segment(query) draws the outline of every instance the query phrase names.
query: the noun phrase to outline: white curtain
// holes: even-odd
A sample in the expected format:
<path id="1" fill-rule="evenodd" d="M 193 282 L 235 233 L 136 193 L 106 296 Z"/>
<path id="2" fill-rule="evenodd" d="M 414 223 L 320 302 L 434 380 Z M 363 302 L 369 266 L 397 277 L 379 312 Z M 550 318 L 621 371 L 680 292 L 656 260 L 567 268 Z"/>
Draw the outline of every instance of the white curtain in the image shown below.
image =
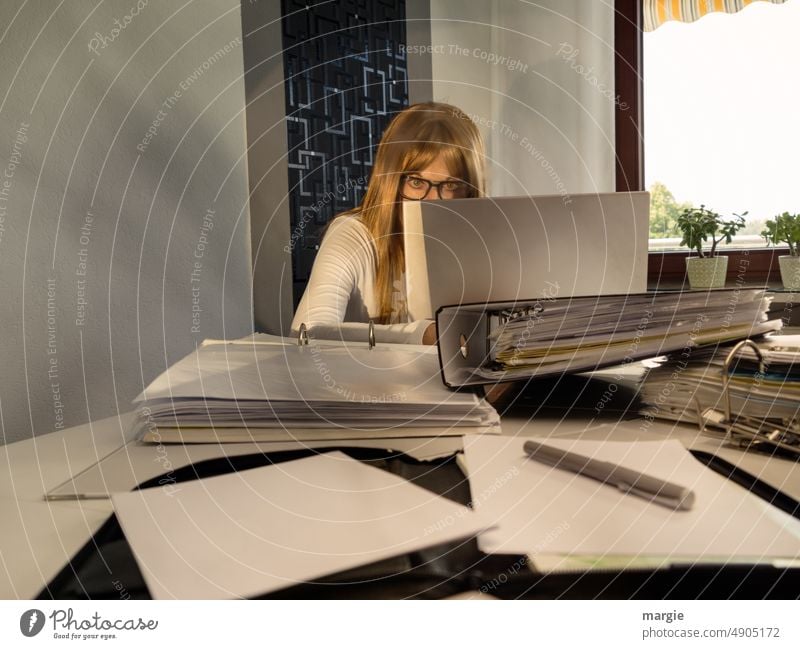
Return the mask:
<path id="1" fill-rule="evenodd" d="M 511 2 L 465 3 L 461 0 L 431 0 L 431 22 L 433 98 L 458 105 L 477 122 L 485 137 L 489 159 L 489 192 L 493 195 L 550 194 L 615 191 L 614 116 L 616 93 L 614 89 L 614 2 L 587 2 L 583 0 L 541 0 L 535 3 Z"/>

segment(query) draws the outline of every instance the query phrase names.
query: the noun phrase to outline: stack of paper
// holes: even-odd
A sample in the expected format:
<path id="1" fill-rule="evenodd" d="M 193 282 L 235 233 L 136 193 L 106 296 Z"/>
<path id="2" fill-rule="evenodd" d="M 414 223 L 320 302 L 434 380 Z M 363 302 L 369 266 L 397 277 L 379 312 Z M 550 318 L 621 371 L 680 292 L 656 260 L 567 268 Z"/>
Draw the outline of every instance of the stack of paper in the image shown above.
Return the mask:
<path id="1" fill-rule="evenodd" d="M 683 292 L 543 300 L 517 312 L 511 311 L 490 335 L 492 363 L 478 369 L 476 373 L 490 379 L 537 376 L 566 371 L 579 371 L 651 357 L 706 344 L 739 339 L 780 329 L 781 321 L 767 321 L 766 313 L 771 299 L 761 290 Z"/>
<path id="2" fill-rule="evenodd" d="M 777 336 L 756 341 L 762 353 L 766 371 L 760 373 L 754 352 L 748 347 L 743 347 L 737 356 L 738 360 L 732 360 L 728 386 L 733 414 L 752 418 L 790 421 L 797 420 L 800 412 L 800 336 Z M 642 414 L 672 420 L 698 423 L 698 415 L 710 408 L 722 411 L 727 406 L 723 388 L 724 362 L 732 348 L 732 344 L 713 348 L 695 350 L 690 354 L 674 357 L 647 372 L 639 392 L 644 406 Z"/>
<path id="3" fill-rule="evenodd" d="M 267 593 L 362 565 L 475 535 L 486 526 L 477 513 L 380 469 L 359 462 L 338 452 L 178 485 L 111 495 L 115 511 L 153 598 L 195 599 L 245 597 Z"/>
<path id="4" fill-rule="evenodd" d="M 523 450 L 524 437 L 465 437 L 465 458 L 475 510 L 498 526 L 479 535 L 479 546 L 484 552 L 527 554 L 539 568 L 606 566 L 624 567 L 669 565 L 676 563 L 745 561 L 751 563 L 793 561 L 800 559 L 800 522 L 702 465 L 677 440 L 650 442 L 614 442 L 547 439 L 546 444 L 625 467 L 690 489 L 695 493 L 694 507 L 688 511 L 674 510 L 581 475 L 547 465 L 529 458 Z"/>
<path id="5" fill-rule="evenodd" d="M 454 393 L 444 388 L 439 377 L 439 366 L 435 348 L 406 345 L 384 345 L 370 350 L 366 345 L 315 342 L 305 346 L 293 344 L 250 344 L 208 343 L 163 372 L 135 401 L 138 405 L 138 425 L 146 441 L 254 441 L 285 438 L 287 429 L 295 439 L 345 438 L 356 436 L 426 436 L 472 432 L 498 432 L 499 415 L 486 401 L 470 393 Z"/>

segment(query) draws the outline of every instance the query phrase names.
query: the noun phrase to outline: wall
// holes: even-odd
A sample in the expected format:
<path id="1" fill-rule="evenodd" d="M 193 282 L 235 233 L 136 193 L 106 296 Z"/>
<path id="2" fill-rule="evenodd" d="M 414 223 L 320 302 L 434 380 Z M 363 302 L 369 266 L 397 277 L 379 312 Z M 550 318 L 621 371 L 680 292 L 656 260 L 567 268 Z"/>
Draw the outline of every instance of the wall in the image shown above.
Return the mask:
<path id="1" fill-rule="evenodd" d="M 412 48 L 429 48 L 431 44 L 430 0 L 406 0 L 406 45 Z M 406 62 L 409 91 L 409 103 L 419 103 L 432 100 L 433 92 L 433 81 L 432 58 L 429 54 L 423 55 L 409 55 Z"/>
<path id="2" fill-rule="evenodd" d="M 545 0 L 534 3 L 511 0 L 467 4 L 456 0 L 430 0 L 433 98 L 458 105 L 479 124 L 488 144 L 490 193 L 494 195 L 547 194 L 614 191 L 614 94 L 613 2 L 600 0 Z M 409 64 L 409 69 L 425 69 L 419 64 Z"/>
<path id="3" fill-rule="evenodd" d="M 280 0 L 268 0 L 259 2 L 242 2 L 242 24 L 245 77 L 249 177 L 253 260 L 254 306 L 254 322 L 257 330 L 277 334 L 289 335 L 293 315 L 291 254 L 288 168 L 281 5 Z"/>
<path id="4" fill-rule="evenodd" d="M 130 400 L 163 369 L 192 350 L 204 337 L 238 337 L 252 331 L 252 299 L 240 12 L 238 0 L 199 0 L 184 4 L 137 0 L 115 0 L 97 3 L 32 3 L 4 0 L 0 5 L 0 291 L 3 297 L 1 350 L 0 417 L 2 440 L 8 442 L 130 410 Z"/>

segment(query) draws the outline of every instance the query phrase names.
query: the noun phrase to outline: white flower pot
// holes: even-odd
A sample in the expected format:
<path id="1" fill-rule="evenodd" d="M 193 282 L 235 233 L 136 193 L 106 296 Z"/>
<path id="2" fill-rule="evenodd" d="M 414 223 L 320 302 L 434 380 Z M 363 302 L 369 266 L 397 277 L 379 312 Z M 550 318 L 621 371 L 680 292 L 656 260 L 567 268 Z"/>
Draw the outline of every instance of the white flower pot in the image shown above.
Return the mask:
<path id="1" fill-rule="evenodd" d="M 785 289 L 792 290 L 800 290 L 800 256 L 783 255 L 779 257 L 779 262 L 782 282 Z"/>
<path id="2" fill-rule="evenodd" d="M 714 288 L 722 288 L 725 284 L 728 260 L 728 256 L 705 257 L 707 258 L 693 257 L 686 257 L 687 273 L 691 289 Z"/>

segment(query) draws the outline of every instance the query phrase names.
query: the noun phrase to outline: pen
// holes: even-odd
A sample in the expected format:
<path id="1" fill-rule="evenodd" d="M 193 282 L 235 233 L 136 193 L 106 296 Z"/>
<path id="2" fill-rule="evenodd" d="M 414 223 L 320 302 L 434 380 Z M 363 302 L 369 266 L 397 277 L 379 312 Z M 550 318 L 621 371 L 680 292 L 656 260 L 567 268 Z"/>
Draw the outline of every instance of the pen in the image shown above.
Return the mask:
<path id="1" fill-rule="evenodd" d="M 690 510 L 694 503 L 694 493 L 689 489 L 612 463 L 594 459 L 586 456 L 545 445 L 535 441 L 527 441 L 524 445 L 525 452 L 533 459 L 548 465 L 589 477 L 604 483 L 614 485 L 624 492 L 642 497 L 664 506 L 679 510 Z"/>

